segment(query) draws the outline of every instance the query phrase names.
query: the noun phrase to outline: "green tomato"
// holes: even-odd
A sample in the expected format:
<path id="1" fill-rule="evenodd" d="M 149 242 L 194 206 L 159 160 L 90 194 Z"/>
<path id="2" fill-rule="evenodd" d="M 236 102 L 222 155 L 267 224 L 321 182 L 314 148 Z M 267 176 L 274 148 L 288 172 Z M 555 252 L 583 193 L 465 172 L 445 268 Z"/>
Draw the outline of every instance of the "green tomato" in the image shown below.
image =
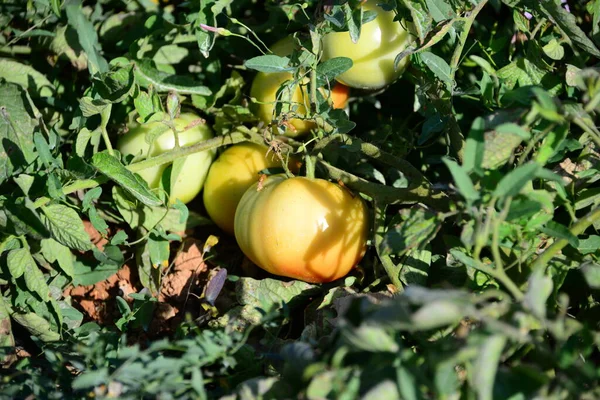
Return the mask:
<path id="1" fill-rule="evenodd" d="M 365 11 L 375 11 L 378 17 L 362 26 L 358 43 L 353 43 L 348 32 L 336 32 L 327 34 L 323 39 L 323 58 L 326 60 L 337 57 L 347 57 L 353 59 L 353 67 L 336 78 L 339 82 L 354 88 L 374 90 L 382 88 L 399 78 L 406 67 L 409 58 L 405 57 L 400 64 L 398 70 L 394 70 L 394 61 L 396 56 L 408 47 L 411 42 L 410 33 L 405 30 L 400 22 L 394 20 L 395 13 L 391 11 L 385 11 L 377 5 L 378 0 L 368 0 L 363 5 Z"/>
<path id="2" fill-rule="evenodd" d="M 172 131 L 162 122 L 153 122 L 132 127 L 127 134 L 121 137 L 117 145 L 118 150 L 127 155 L 141 156 L 142 159 L 159 155 L 173 149 L 175 145 L 175 137 Z M 174 203 L 177 198 L 184 203 L 188 203 L 201 191 L 212 161 L 216 153 L 215 149 L 200 152 L 187 156 L 174 184 L 171 185 L 170 203 Z M 184 147 L 213 138 L 213 133 L 209 126 L 197 115 L 190 113 L 183 113 L 173 121 L 178 133 L 180 146 Z M 137 173 L 149 184 L 150 188 L 160 188 L 161 180 L 168 183 L 170 176 L 162 177 L 165 171 L 170 172 L 169 163 L 145 169 Z M 162 131 L 152 143 L 152 147 L 146 140 L 146 135 Z M 187 129 L 192 123 L 196 124 Z"/>

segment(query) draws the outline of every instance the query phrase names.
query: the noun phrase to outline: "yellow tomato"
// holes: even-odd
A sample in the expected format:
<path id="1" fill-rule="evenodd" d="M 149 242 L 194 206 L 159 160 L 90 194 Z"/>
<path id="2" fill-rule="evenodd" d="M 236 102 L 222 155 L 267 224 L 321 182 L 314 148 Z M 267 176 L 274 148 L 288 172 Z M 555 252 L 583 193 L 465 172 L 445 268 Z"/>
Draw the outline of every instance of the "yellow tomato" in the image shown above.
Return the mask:
<path id="1" fill-rule="evenodd" d="M 316 283 L 333 281 L 346 275 L 362 258 L 365 252 L 368 229 L 368 217 L 367 208 L 359 196 L 353 196 L 348 190 L 326 180 L 297 177 L 288 179 L 280 175 L 276 175 L 254 185 L 247 190 L 239 203 L 235 216 L 235 235 L 240 248 L 248 258 L 261 268 L 273 274 Z"/>
<path id="2" fill-rule="evenodd" d="M 408 64 L 408 57 L 404 58 L 400 64 L 398 70 L 394 70 L 394 61 L 396 56 L 408 47 L 411 42 L 410 33 L 404 29 L 399 21 L 394 21 L 394 11 L 384 11 L 378 4 L 379 0 L 368 0 L 362 6 L 364 10 L 377 12 L 377 18 L 361 26 L 360 38 L 357 43 L 353 43 L 348 32 L 335 32 L 327 34 L 323 39 L 323 56 L 325 60 L 337 57 L 347 57 L 353 59 L 353 66 L 347 71 L 337 77 L 338 81 L 350 87 L 364 89 L 379 89 L 391 83 L 399 77 Z"/>
<path id="3" fill-rule="evenodd" d="M 224 231 L 232 235 L 234 234 L 234 217 L 237 206 L 244 193 L 252 184 L 257 182 L 259 177 L 258 173 L 263 169 L 281 167 L 281 160 L 272 152 L 267 155 L 268 147 L 250 142 L 245 142 L 233 146 L 224 151 L 211 166 L 204 187 L 203 197 L 206 210 L 211 219 Z M 290 162 L 290 169 L 295 169 Z"/>
<path id="4" fill-rule="evenodd" d="M 250 95 L 258 101 L 253 106 L 254 111 L 258 118 L 268 124 L 271 123 L 275 115 L 275 106 L 277 101 L 291 101 L 290 107 L 296 115 L 302 116 L 306 115 L 307 107 L 310 103 L 307 82 L 302 82 L 296 85 L 290 90 L 282 91 L 281 97 L 277 98 L 277 93 L 281 86 L 284 82 L 293 80 L 293 75 L 288 72 L 279 72 L 269 73 L 259 72 L 255 77 L 252 84 Z M 286 122 L 287 128 L 284 135 L 291 137 L 295 137 L 303 135 L 307 133 L 316 126 L 314 122 L 297 118 L 291 118 Z M 284 57 L 290 55 L 293 51 L 296 43 L 292 37 L 286 37 L 272 46 L 271 51 L 276 55 Z"/>
<path id="5" fill-rule="evenodd" d="M 131 127 L 128 133 L 120 138 L 117 145 L 118 150 L 127 155 L 150 157 L 156 156 L 173 149 L 175 145 L 175 138 L 172 130 L 168 129 L 163 122 L 154 122 Z M 170 195 L 170 202 L 173 203 L 177 199 L 185 203 L 191 201 L 201 190 L 210 166 L 216 152 L 215 150 L 200 152 L 187 156 Z M 209 126 L 204 123 L 199 116 L 191 113 L 183 113 L 173 121 L 178 133 L 180 146 L 184 147 L 212 138 L 213 134 Z M 158 188 L 163 178 L 163 174 L 169 165 L 163 165 L 155 167 L 148 168 L 138 172 L 151 188 Z M 146 135 L 157 131 L 164 131 L 153 142 L 151 147 L 146 140 Z M 185 129 L 193 124 L 197 124 L 187 130 Z"/>

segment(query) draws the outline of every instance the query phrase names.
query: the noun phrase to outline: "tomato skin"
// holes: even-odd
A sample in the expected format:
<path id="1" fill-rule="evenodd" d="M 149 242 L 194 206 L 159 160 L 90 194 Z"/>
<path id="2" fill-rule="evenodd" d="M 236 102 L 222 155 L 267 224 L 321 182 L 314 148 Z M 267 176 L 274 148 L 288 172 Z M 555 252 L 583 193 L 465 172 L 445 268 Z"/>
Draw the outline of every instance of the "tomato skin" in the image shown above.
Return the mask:
<path id="1" fill-rule="evenodd" d="M 302 280 L 313 283 L 329 282 L 345 276 L 362 258 L 365 252 L 368 229 L 368 215 L 366 206 L 359 196 L 354 196 L 347 190 L 326 180 L 297 177 L 288 179 L 281 175 L 275 175 L 267 178 L 262 184 L 262 190 L 257 190 L 259 184 L 255 184 L 246 191 L 239 204 L 235 216 L 235 235 L 239 246 L 246 256 L 261 268 L 273 274 Z"/>
<path id="2" fill-rule="evenodd" d="M 281 160 L 272 152 L 267 155 L 268 147 L 250 142 L 244 142 L 230 147 L 221 154 L 211 166 L 204 186 L 203 197 L 205 207 L 209 216 L 216 225 L 229 234 L 234 235 L 234 222 L 235 212 L 239 202 L 246 190 L 259 179 L 258 173 L 264 169 L 281 167 Z"/>
<path id="3" fill-rule="evenodd" d="M 275 104 L 277 100 L 277 92 L 282 84 L 293 79 L 293 74 L 288 72 L 277 72 L 269 73 L 259 72 L 255 77 L 252 84 L 250 94 L 251 96 L 259 101 L 253 104 L 253 108 L 256 116 L 264 122 L 270 124 L 274 116 Z M 302 115 L 306 115 L 307 111 L 307 107 L 310 103 L 307 82 L 303 82 L 294 86 L 292 93 L 283 93 L 279 99 L 285 99 L 290 98 L 292 103 L 292 108 L 295 108 L 295 114 Z M 307 133 L 316 126 L 314 122 L 296 118 L 289 120 L 285 135 L 289 137 L 296 137 L 301 136 Z M 271 51 L 276 55 L 284 57 L 290 55 L 297 44 L 291 36 L 278 41 L 271 47 Z"/>
<path id="4" fill-rule="evenodd" d="M 349 87 L 338 82 L 336 82 L 334 86 L 331 90 L 330 94 L 333 108 L 338 109 L 343 109 L 347 107 L 349 97 L 350 89 Z"/>
<path id="5" fill-rule="evenodd" d="M 184 164 L 171 193 L 170 202 L 174 203 L 177 198 L 184 203 L 191 201 L 201 190 L 211 163 L 216 153 L 215 149 L 200 152 L 187 156 Z M 175 147 L 175 138 L 172 131 L 168 130 L 155 139 L 151 148 L 145 139 L 146 135 L 152 131 L 160 128 L 164 124 L 161 122 L 153 122 L 141 125 L 137 125 L 131 128 L 128 133 L 120 138 L 117 144 L 117 149 L 126 155 L 156 156 L 171 150 Z M 212 138 L 213 133 L 210 127 L 203 122 L 196 125 L 190 129 L 184 130 L 187 126 L 201 118 L 193 113 L 183 113 L 173 121 L 179 136 L 180 146 L 185 147 Z M 151 188 L 159 188 L 163 174 L 169 165 L 165 164 L 160 166 L 145 169 L 137 173 L 148 183 Z"/>
<path id="6" fill-rule="evenodd" d="M 411 41 L 410 35 L 398 21 L 393 21 L 395 12 L 385 11 L 377 5 L 378 0 L 368 0 L 362 6 L 365 10 L 377 12 L 377 18 L 361 26 L 360 38 L 356 44 L 352 42 L 348 32 L 335 32 L 327 34 L 323 39 L 323 56 L 325 60 L 337 57 L 350 57 L 353 61 L 353 67 L 336 78 L 340 82 L 352 88 L 375 90 L 382 88 L 396 80 L 406 68 L 409 58 L 405 57 L 401 62 L 397 71 L 393 70 L 395 57 L 407 47 Z"/>

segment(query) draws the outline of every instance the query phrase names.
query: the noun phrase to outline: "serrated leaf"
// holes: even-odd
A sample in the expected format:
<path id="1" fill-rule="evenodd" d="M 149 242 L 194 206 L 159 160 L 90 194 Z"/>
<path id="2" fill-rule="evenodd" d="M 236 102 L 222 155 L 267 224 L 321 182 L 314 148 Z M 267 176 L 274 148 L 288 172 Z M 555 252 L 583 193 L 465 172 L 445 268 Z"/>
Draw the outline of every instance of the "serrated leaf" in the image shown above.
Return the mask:
<path id="1" fill-rule="evenodd" d="M 108 107 L 110 103 L 106 100 L 102 99 L 94 99 L 90 97 L 86 96 L 87 97 L 82 97 L 79 101 L 80 108 L 84 117 L 90 117 L 101 113 Z"/>
<path id="2" fill-rule="evenodd" d="M 562 46 L 556 39 L 552 39 L 549 43 L 542 47 L 542 49 L 546 55 L 550 58 L 554 60 L 560 60 L 564 57 L 565 51 L 564 53 L 564 48 Z"/>
<path id="3" fill-rule="evenodd" d="M 317 286 L 300 281 L 284 282 L 274 279 L 268 279 L 257 280 L 250 278 L 240 278 L 236 284 L 236 296 L 240 304 L 251 306 L 261 309 L 268 312 L 279 308 L 284 303 L 288 304 L 301 299 L 312 295 L 320 290 Z"/>
<path id="4" fill-rule="evenodd" d="M 101 48 L 96 31 L 92 23 L 88 20 L 83 12 L 81 0 L 66 0 L 65 5 L 65 9 L 69 25 L 76 30 L 79 43 L 87 55 L 88 61 L 88 67 L 92 75 L 98 72 L 104 72 L 108 71 L 108 64 L 101 54 Z"/>
<path id="5" fill-rule="evenodd" d="M 147 184 L 143 180 L 139 179 L 130 171 L 116 158 L 105 152 L 95 153 L 92 159 L 92 165 L 100 172 L 115 182 L 133 196 L 144 204 L 150 206 L 159 206 L 163 202 L 149 189 Z"/>
<path id="6" fill-rule="evenodd" d="M 443 161 L 446 165 L 450 171 L 452 175 L 457 188 L 461 195 L 470 203 L 474 202 L 480 198 L 480 194 L 475 188 L 472 181 L 467 173 L 464 168 L 460 166 L 454 161 L 445 157 Z"/>
<path id="7" fill-rule="evenodd" d="M 553 221 L 549 221 L 546 226 L 540 229 L 540 231 L 552 237 L 560 239 L 567 240 L 572 247 L 576 248 L 579 246 L 579 239 L 573 234 L 570 231 L 567 227 L 557 222 Z"/>
<path id="8" fill-rule="evenodd" d="M 434 75 L 444 83 L 449 91 L 452 90 L 453 85 L 453 81 L 451 75 L 451 68 L 445 60 L 435 54 L 428 52 L 420 53 L 421 58 L 425 64 L 434 74 Z"/>
<path id="9" fill-rule="evenodd" d="M 31 269 L 35 266 L 35 262 L 31 255 L 29 250 L 25 248 L 20 248 L 12 250 L 8 253 L 7 259 L 7 263 L 8 269 L 11 275 L 15 279 L 19 278 L 27 271 Z"/>
<path id="10" fill-rule="evenodd" d="M 17 84 L 21 86 L 26 90 L 34 97 L 48 97 L 53 95 L 55 91 L 55 87 L 46 77 L 46 76 L 36 70 L 32 67 L 9 59 L 0 59 L 0 80 L 4 79 L 9 82 Z"/>
<path id="11" fill-rule="evenodd" d="M 35 107 L 26 92 L 21 86 L 11 83 L 0 83 L 0 183 L 3 183 L 16 169 L 25 167 L 34 160 L 36 156 L 34 151 L 33 138 L 33 133 L 38 126 L 38 120 L 39 112 Z"/>
<path id="12" fill-rule="evenodd" d="M 588 254 L 592 254 L 600 251 L 600 236 L 596 235 L 590 235 L 587 239 L 579 240 L 579 244 L 578 249 L 584 255 Z"/>
<path id="13" fill-rule="evenodd" d="M 563 33 L 563 37 L 569 40 L 586 52 L 596 57 L 600 57 L 600 51 L 596 46 L 585 34 L 578 25 L 576 16 L 564 9 L 560 4 L 553 0 L 540 0 L 533 3 L 540 9 L 540 11 L 548 17 Z"/>
<path id="14" fill-rule="evenodd" d="M 530 162 L 525 164 L 510 172 L 501 179 L 493 193 L 493 196 L 500 198 L 517 195 L 527 183 L 535 178 L 540 169 L 540 165 L 534 162 Z"/>
<path id="15" fill-rule="evenodd" d="M 452 7 L 447 0 L 426 0 L 426 4 L 429 11 L 435 22 L 438 22 L 456 17 L 456 13 L 454 11 Z"/>
<path id="16" fill-rule="evenodd" d="M 402 218 L 401 222 L 389 228 L 384 237 L 381 250 L 383 255 L 405 255 L 409 250 L 422 248 L 423 245 L 430 242 L 435 236 L 440 227 L 441 223 L 436 214 L 424 209 L 420 207 L 415 207 L 401 212 Z"/>
<path id="17" fill-rule="evenodd" d="M 35 262 L 33 262 L 29 268 L 27 268 L 24 274 L 24 278 L 26 286 L 29 290 L 38 294 L 43 301 L 47 301 L 51 298 L 49 296 L 50 292 L 44 276 Z"/>
<path id="18" fill-rule="evenodd" d="M 418 1 L 402 0 L 402 2 L 404 5 L 410 12 L 416 32 L 418 36 L 420 44 L 423 44 L 427 36 L 431 29 L 432 17 L 422 2 Z"/>
<path id="19" fill-rule="evenodd" d="M 45 259 L 51 263 L 57 262 L 64 273 L 70 277 L 73 277 L 74 273 L 74 256 L 69 249 L 69 248 L 52 239 L 43 239 L 41 242 L 41 249 Z"/>
<path id="20" fill-rule="evenodd" d="M 182 94 L 193 94 L 205 96 L 211 95 L 211 90 L 188 76 L 182 75 L 173 75 L 160 71 L 153 66 L 151 60 L 145 59 L 136 62 L 134 72 L 137 81 L 142 87 L 147 88 L 152 85 L 156 91 L 161 93 L 173 91 Z"/>
<path id="21" fill-rule="evenodd" d="M 258 71 L 267 73 L 278 72 L 288 72 L 292 71 L 296 68 L 289 65 L 290 59 L 287 57 L 283 57 L 271 54 L 269 55 L 258 56 L 245 61 L 244 65 L 246 68 L 253 69 Z"/>
<path id="22" fill-rule="evenodd" d="M 25 328 L 34 336 L 45 342 L 54 342 L 60 340 L 60 336 L 57 332 L 53 331 L 50 323 L 45 319 L 33 313 L 20 313 L 14 312 L 10 315 L 16 322 Z"/>
<path id="23" fill-rule="evenodd" d="M 353 64 L 352 59 L 345 57 L 336 57 L 326 61 L 322 63 L 317 66 L 317 86 L 325 86 L 329 82 L 334 82 L 335 77 L 345 72 L 351 68 Z"/>
<path id="24" fill-rule="evenodd" d="M 91 249 L 92 245 L 89 236 L 86 232 L 82 221 L 77 212 L 70 207 L 59 204 L 53 204 L 51 205 L 42 207 L 42 221 L 52 236 L 55 240 L 71 249 L 86 251 Z"/>

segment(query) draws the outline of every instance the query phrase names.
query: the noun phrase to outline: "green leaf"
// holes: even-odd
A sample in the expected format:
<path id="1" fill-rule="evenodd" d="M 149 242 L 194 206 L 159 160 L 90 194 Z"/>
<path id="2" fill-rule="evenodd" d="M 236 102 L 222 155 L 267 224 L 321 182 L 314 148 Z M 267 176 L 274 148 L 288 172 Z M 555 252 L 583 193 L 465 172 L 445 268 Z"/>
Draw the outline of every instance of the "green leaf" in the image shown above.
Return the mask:
<path id="1" fill-rule="evenodd" d="M 411 15 L 415 30 L 418 36 L 420 44 L 423 44 L 427 36 L 431 29 L 432 21 L 432 17 L 424 5 L 424 3 L 420 1 L 402 0 L 402 4 L 408 9 Z"/>
<path id="2" fill-rule="evenodd" d="M 133 71 L 134 67 L 132 63 L 124 65 L 113 66 L 111 70 L 102 74 L 94 79 L 94 87 L 103 99 L 115 103 L 123 102 L 133 91 L 135 80 Z"/>
<path id="3" fill-rule="evenodd" d="M 54 95 L 55 89 L 54 85 L 46 78 L 46 76 L 36 70 L 32 67 L 9 59 L 0 59 L 0 80 L 4 79 L 9 82 L 17 84 L 23 87 L 33 97 L 49 97 Z"/>
<path id="4" fill-rule="evenodd" d="M 543 269 L 534 270 L 529 278 L 528 283 L 528 288 L 523 301 L 525 307 L 533 312 L 538 317 L 543 319 L 546 315 L 546 304 L 550 295 L 552 294 L 553 284 L 552 277 L 546 276 Z"/>
<path id="5" fill-rule="evenodd" d="M 119 212 L 126 222 L 130 225 L 132 229 L 136 229 L 142 226 L 147 230 L 151 230 L 160 227 L 165 231 L 176 232 L 185 231 L 187 218 L 184 219 L 181 209 L 173 206 L 171 208 L 159 207 L 147 207 L 140 203 L 134 201 L 127 196 L 124 190 L 118 187 L 114 187 L 112 192 L 115 204 Z"/>
<path id="6" fill-rule="evenodd" d="M 7 260 L 7 265 L 11 275 L 14 279 L 19 278 L 27 271 L 35 267 L 35 262 L 31 255 L 29 250 L 25 248 L 20 248 L 12 250 L 8 253 Z"/>
<path id="7" fill-rule="evenodd" d="M 463 167 L 459 166 L 456 162 L 452 160 L 447 158 L 443 158 L 443 161 L 446 165 L 450 171 L 452 175 L 457 188 L 461 195 L 466 199 L 468 203 L 472 203 L 480 198 L 479 192 L 475 188 L 469 176 Z"/>
<path id="8" fill-rule="evenodd" d="M 421 52 L 420 56 L 425 65 L 434 73 L 434 75 L 444 83 L 449 91 L 451 91 L 453 87 L 453 81 L 451 75 L 451 69 L 447 62 L 443 59 L 435 54 L 430 52 Z"/>
<path id="9" fill-rule="evenodd" d="M 168 267 L 169 263 L 168 264 L 170 254 L 169 249 L 169 241 L 161 237 L 154 234 L 150 234 L 148 241 L 148 247 L 150 259 L 153 267 L 162 270 Z"/>
<path id="10" fill-rule="evenodd" d="M 75 261 L 74 267 L 73 286 L 84 286 L 93 285 L 106 279 L 118 272 L 120 266 L 117 264 L 102 264 L 98 265 L 86 264 L 80 261 Z"/>
<path id="11" fill-rule="evenodd" d="M 530 162 L 511 171 L 501 179 L 493 193 L 493 197 L 502 198 L 517 195 L 526 184 L 535 178 L 540 168 L 540 165 L 534 162 Z"/>
<path id="12" fill-rule="evenodd" d="M 74 257 L 69 248 L 50 238 L 41 240 L 41 248 L 44 258 L 51 263 L 57 262 L 64 273 L 70 277 L 74 277 Z"/>
<path id="13" fill-rule="evenodd" d="M 375 326 L 362 325 L 359 327 L 350 326 L 341 330 L 341 334 L 344 341 L 353 348 L 359 351 L 396 353 L 399 349 L 398 343 L 381 327 Z"/>
<path id="14" fill-rule="evenodd" d="M 353 64 L 352 59 L 345 57 L 336 57 L 328 60 L 322 63 L 317 66 L 317 86 L 324 86 L 330 82 L 334 82 L 335 77 L 345 72 L 351 68 Z"/>
<path id="15" fill-rule="evenodd" d="M 236 296 L 240 304 L 250 306 L 261 309 L 267 312 L 272 311 L 281 307 L 283 303 L 289 304 L 307 298 L 321 290 L 318 287 L 301 281 L 283 282 L 279 280 L 269 278 L 260 280 L 245 277 L 240 279 L 236 283 Z"/>
<path id="16" fill-rule="evenodd" d="M 66 14 L 69 24 L 76 30 L 79 43 L 85 52 L 88 58 L 88 67 L 92 76 L 98 72 L 102 73 L 108 71 L 108 64 L 101 54 L 101 47 L 99 43 L 97 34 L 92 23 L 88 20 L 83 12 L 81 0 L 66 0 L 65 5 Z"/>
<path id="17" fill-rule="evenodd" d="M 579 240 L 579 244 L 578 249 L 580 253 L 584 255 L 596 253 L 600 250 L 600 236 L 596 235 L 590 235 L 587 239 Z"/>
<path id="18" fill-rule="evenodd" d="M 0 348 L 11 348 L 11 349 L 15 347 L 15 340 L 13 335 L 12 330 L 10 315 L 10 308 L 8 304 L 6 299 L 2 296 L 0 296 Z M 0 365 L 3 365 L 13 357 L 10 355 L 5 356 L 7 357 L 1 358 L 0 356 Z"/>
<path id="19" fill-rule="evenodd" d="M 457 16 L 452 7 L 447 0 L 426 0 L 426 4 L 431 16 L 436 23 L 445 20 L 451 19 Z"/>
<path id="20" fill-rule="evenodd" d="M 600 57 L 600 51 L 578 26 L 576 16 L 566 10 L 557 2 L 553 0 L 540 0 L 532 3 L 544 14 L 560 29 L 563 34 L 563 37 L 569 40 L 582 50 L 596 57 Z"/>
<path id="21" fill-rule="evenodd" d="M 136 176 L 130 171 L 115 157 L 105 151 L 95 154 L 92 158 L 92 165 L 100 172 L 115 182 L 133 196 L 144 204 L 150 206 L 160 206 L 162 202 L 148 187 L 147 183 Z"/>
<path id="22" fill-rule="evenodd" d="M 45 319 L 33 313 L 20 313 L 14 312 L 10 315 L 16 322 L 25 328 L 34 336 L 45 342 L 54 342 L 60 340 L 60 336 L 57 332 L 53 331 L 50 323 Z"/>
<path id="23" fill-rule="evenodd" d="M 91 389 L 97 386 L 106 384 L 108 381 L 108 368 L 104 367 L 97 370 L 91 370 L 85 371 L 80 375 L 75 378 L 72 383 L 72 387 L 74 390 Z"/>
<path id="24" fill-rule="evenodd" d="M 553 221 L 549 221 L 546 226 L 540 229 L 540 231 L 550 236 L 560 239 L 567 240 L 572 247 L 576 248 L 579 246 L 579 240 L 576 236 L 571 233 L 567 227 L 557 222 Z"/>
<path id="25" fill-rule="evenodd" d="M 42 207 L 42 221 L 55 240 L 71 249 L 86 251 L 91 249 L 92 245 L 89 236 L 86 232 L 82 221 L 77 212 L 71 208 L 60 204 L 54 204 Z"/>
<path id="26" fill-rule="evenodd" d="M 562 46 L 556 39 L 552 39 L 549 43 L 545 45 L 542 49 L 547 56 L 552 59 L 557 61 L 562 59 L 564 57 L 565 51 L 564 53 L 564 48 Z"/>
<path id="27" fill-rule="evenodd" d="M 244 66 L 247 68 L 256 70 L 262 72 L 268 73 L 277 72 L 288 72 L 292 71 L 296 68 L 289 65 L 290 58 L 284 57 L 270 54 L 272 55 L 267 55 L 259 56 L 252 58 L 244 62 Z"/>
<path id="28" fill-rule="evenodd" d="M 34 106 L 26 92 L 21 86 L 11 83 L 0 83 L 0 155 L 5 155 L 0 157 L 0 184 L 10 177 L 16 169 L 25 167 L 34 160 L 36 156 L 34 151 L 33 138 L 33 133 L 38 126 L 39 111 Z M 12 154 L 8 158 L 6 154 Z"/>
<path id="29" fill-rule="evenodd" d="M 381 250 L 383 255 L 402 255 L 413 249 L 419 249 L 433 239 L 437 233 L 441 225 L 441 221 L 438 219 L 436 214 L 422 208 L 415 206 L 408 210 L 401 210 L 402 221 L 399 223 L 389 228 L 384 237 Z"/>
<path id="30" fill-rule="evenodd" d="M 87 97 L 82 97 L 79 101 L 80 108 L 84 117 L 90 117 L 99 114 L 101 114 L 111 103 L 103 99 L 95 99 L 85 96 Z M 87 130 L 87 128 L 82 128 L 85 129 Z"/>
<path id="31" fill-rule="evenodd" d="M 152 64 L 152 60 L 144 59 L 136 62 L 134 72 L 137 81 L 142 87 L 147 88 L 152 85 L 156 91 L 161 93 L 173 91 L 182 94 L 193 94 L 205 96 L 211 95 L 211 90 L 188 76 L 182 75 L 174 75 L 159 71 Z"/>
<path id="32" fill-rule="evenodd" d="M 33 262 L 33 258 L 31 258 L 32 263 L 27 265 L 28 267 L 25 272 L 24 275 L 26 287 L 31 291 L 37 293 L 43 301 L 47 301 L 51 298 L 49 296 L 50 292 L 44 276 L 35 262 Z"/>
<path id="33" fill-rule="evenodd" d="M 503 350 L 506 344 L 506 337 L 499 335 L 493 335 L 486 339 L 482 345 L 476 359 L 473 372 L 474 376 L 474 387 L 478 395 L 478 400 L 491 400 L 495 397 L 493 395 L 494 383 Z"/>
<path id="34" fill-rule="evenodd" d="M 545 136 L 543 141 L 536 155 L 535 160 L 541 165 L 545 165 L 560 148 L 566 138 L 569 131 L 569 124 L 567 123 L 559 126 L 552 130 Z"/>
<path id="35" fill-rule="evenodd" d="M 582 265 L 581 270 L 583 274 L 586 281 L 591 288 L 596 289 L 600 289 L 600 265 L 596 263 L 589 262 Z"/>

